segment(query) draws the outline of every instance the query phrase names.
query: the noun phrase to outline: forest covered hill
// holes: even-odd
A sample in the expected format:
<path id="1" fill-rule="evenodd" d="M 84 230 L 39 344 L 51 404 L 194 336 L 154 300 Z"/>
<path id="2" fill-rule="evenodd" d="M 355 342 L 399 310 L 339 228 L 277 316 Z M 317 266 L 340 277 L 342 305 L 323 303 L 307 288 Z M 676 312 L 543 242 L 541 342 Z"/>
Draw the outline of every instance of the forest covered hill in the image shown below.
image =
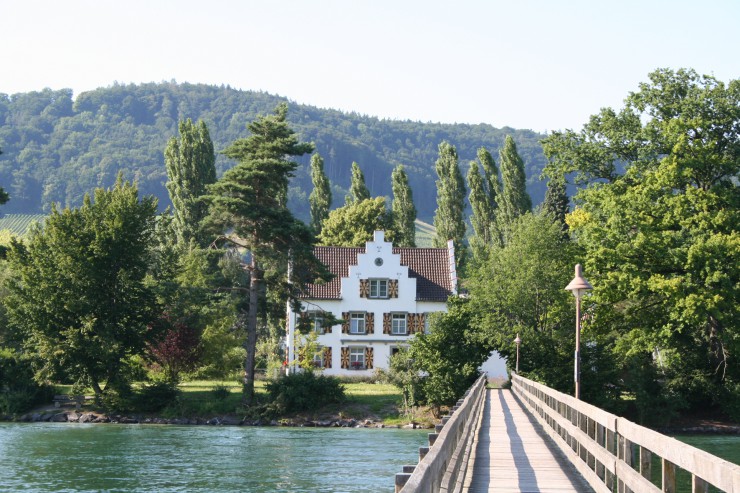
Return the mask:
<path id="1" fill-rule="evenodd" d="M 125 179 L 138 181 L 140 192 L 158 197 L 161 210 L 170 203 L 165 186 L 167 179 L 163 155 L 167 140 L 176 135 L 178 122 L 183 119 L 204 120 L 207 124 L 217 152 L 247 134 L 246 125 L 259 114 L 269 113 L 285 98 L 262 92 L 236 90 L 229 87 L 171 82 L 112 86 L 82 93 L 73 98 L 72 91 L 67 89 L 0 95 L 0 185 L 11 195 L 11 200 L 0 209 L 0 213 L 46 213 L 54 202 L 67 206 L 80 206 L 84 195 L 97 187 L 110 187 L 121 169 Z M 400 163 L 406 167 L 420 219 L 431 222 L 436 207 L 435 164 L 438 144 L 445 139 L 457 147 L 463 175 L 480 146 L 486 147 L 496 159 L 506 135 L 512 135 L 525 164 L 529 191 L 535 204 L 541 202 L 546 186 L 538 178 L 545 161 L 539 141 L 544 136 L 529 130 L 498 129 L 486 124 L 449 124 L 386 120 L 368 116 L 318 108 L 288 101 L 290 125 L 304 141 L 313 142 L 325 161 L 325 171 L 333 186 L 333 208 L 343 205 L 350 178 L 351 162 L 358 161 L 373 196 L 392 196 L 390 173 Z M 290 187 L 290 207 L 301 219 L 308 220 L 308 197 L 312 188 L 309 171 L 309 156 L 304 156 Z M 219 174 L 236 163 L 219 154 L 216 162 Z"/>

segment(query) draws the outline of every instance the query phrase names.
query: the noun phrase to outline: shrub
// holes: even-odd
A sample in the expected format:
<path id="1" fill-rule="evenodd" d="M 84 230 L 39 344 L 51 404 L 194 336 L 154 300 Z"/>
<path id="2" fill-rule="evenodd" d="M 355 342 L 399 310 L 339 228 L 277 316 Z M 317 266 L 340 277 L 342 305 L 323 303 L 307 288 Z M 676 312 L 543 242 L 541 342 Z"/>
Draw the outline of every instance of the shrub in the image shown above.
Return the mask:
<path id="1" fill-rule="evenodd" d="M 315 374 L 311 372 L 302 372 L 284 376 L 267 383 L 265 387 L 270 401 L 267 408 L 269 413 L 279 415 L 314 410 L 328 404 L 338 403 L 345 399 L 344 388 L 338 379 L 333 377 Z"/>
<path id="2" fill-rule="evenodd" d="M 30 361 L 12 350 L 0 348 L 0 413 L 9 414 L 22 413 L 41 403 L 49 401 L 52 397 L 53 391 L 52 386 L 39 384 L 33 379 L 34 373 Z"/>
<path id="3" fill-rule="evenodd" d="M 135 392 L 132 399 L 132 403 L 134 410 L 141 412 L 157 412 L 172 404 L 177 400 L 180 393 L 179 389 L 174 385 L 168 382 L 162 381 L 145 386 L 136 392 Z"/>
<path id="4" fill-rule="evenodd" d="M 230 389 L 224 385 L 219 384 L 214 387 L 211 391 L 212 395 L 216 400 L 221 401 L 226 400 L 231 394 Z"/>

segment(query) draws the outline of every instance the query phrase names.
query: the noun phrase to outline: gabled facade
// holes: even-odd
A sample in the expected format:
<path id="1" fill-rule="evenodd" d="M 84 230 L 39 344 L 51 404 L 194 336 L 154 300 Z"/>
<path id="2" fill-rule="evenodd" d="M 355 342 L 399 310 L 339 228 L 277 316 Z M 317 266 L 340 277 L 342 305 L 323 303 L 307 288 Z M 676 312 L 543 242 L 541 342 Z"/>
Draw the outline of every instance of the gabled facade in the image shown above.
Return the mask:
<path id="1" fill-rule="evenodd" d="M 456 278 L 454 252 L 451 242 L 447 249 L 431 248 L 405 248 L 395 247 L 384 239 L 384 232 L 376 230 L 373 240 L 366 243 L 366 247 L 316 247 L 315 254 L 336 276 L 330 283 L 309 285 L 307 295 L 302 301 L 300 312 L 288 311 L 287 331 L 289 371 L 295 371 L 297 358 L 296 344 L 300 344 L 299 324 L 317 332 L 320 349 L 313 357 L 315 365 L 322 368 L 327 375 L 371 375 L 376 368 L 388 369 L 390 356 L 399 348 L 408 345 L 408 340 L 416 334 L 428 330 L 429 314 L 447 311 L 446 302 L 448 297 L 456 292 Z M 344 322 L 331 327 L 321 326 L 328 313 Z"/>

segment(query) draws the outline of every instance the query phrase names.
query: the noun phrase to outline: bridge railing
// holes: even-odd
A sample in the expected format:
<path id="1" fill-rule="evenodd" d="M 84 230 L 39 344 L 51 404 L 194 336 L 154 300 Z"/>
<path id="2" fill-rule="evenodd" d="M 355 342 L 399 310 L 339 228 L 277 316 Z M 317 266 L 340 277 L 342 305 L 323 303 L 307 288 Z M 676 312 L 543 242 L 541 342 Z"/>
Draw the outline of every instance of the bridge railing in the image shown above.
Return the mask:
<path id="1" fill-rule="evenodd" d="M 484 404 L 487 378 L 484 373 L 458 402 L 449 415 L 442 418 L 442 423 L 436 426 L 435 433 L 429 433 L 429 447 L 420 447 L 419 452 L 420 462 L 415 466 L 404 466 L 404 472 L 396 474 L 394 491 L 402 493 L 449 493 L 462 491 L 463 483 L 474 439 Z"/>
<path id="2" fill-rule="evenodd" d="M 677 468 L 686 471 L 691 475 L 691 488 L 694 493 L 707 493 L 710 485 L 728 493 L 740 493 L 740 467 L 713 455 L 612 414 L 543 385 L 513 374 L 511 388 L 595 491 L 624 493 L 637 492 L 675 492 Z M 652 471 L 654 455 L 660 459 L 660 470 Z"/>

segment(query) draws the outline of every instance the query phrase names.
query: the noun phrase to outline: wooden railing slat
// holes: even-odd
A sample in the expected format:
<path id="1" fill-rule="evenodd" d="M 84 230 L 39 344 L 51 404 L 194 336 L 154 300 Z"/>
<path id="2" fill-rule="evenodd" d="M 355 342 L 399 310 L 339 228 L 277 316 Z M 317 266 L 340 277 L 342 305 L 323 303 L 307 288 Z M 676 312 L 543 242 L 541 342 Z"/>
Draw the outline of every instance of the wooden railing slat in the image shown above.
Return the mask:
<path id="1" fill-rule="evenodd" d="M 712 485 L 728 493 L 740 493 L 740 466 L 736 465 L 684 443 L 616 416 L 584 402 L 514 374 L 512 378 L 512 389 L 520 399 L 594 488 L 601 490 L 602 485 L 609 491 L 613 491 L 614 479 L 618 480 L 617 491 L 626 493 L 632 491 L 662 491 L 650 483 L 652 454 L 663 458 L 662 490 L 668 492 L 675 492 L 675 467 L 688 471 L 692 476 L 694 491 L 704 493 Z M 639 472 L 632 467 L 633 462 L 639 467 Z"/>

